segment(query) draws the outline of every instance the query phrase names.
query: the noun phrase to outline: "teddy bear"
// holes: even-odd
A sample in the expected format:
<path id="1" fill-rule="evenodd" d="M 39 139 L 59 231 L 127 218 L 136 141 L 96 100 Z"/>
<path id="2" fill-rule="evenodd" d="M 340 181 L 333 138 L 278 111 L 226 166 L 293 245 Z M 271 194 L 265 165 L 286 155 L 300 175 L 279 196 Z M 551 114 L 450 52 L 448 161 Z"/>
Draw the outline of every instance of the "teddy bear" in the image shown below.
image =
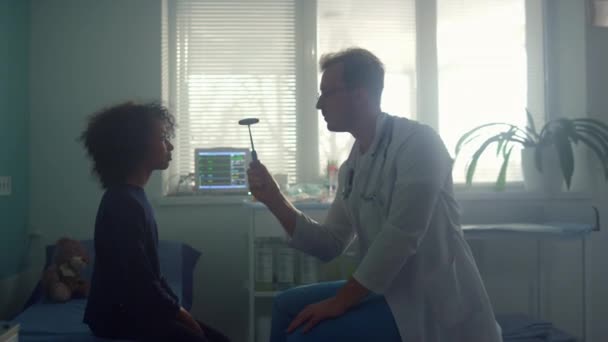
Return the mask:
<path id="1" fill-rule="evenodd" d="M 89 262 L 89 257 L 85 248 L 79 241 L 67 238 L 61 238 L 56 243 L 52 262 L 43 273 L 42 284 L 46 297 L 52 301 L 59 302 L 66 302 L 73 298 L 83 298 L 88 295 L 89 285 L 87 281 L 80 275 Z"/>

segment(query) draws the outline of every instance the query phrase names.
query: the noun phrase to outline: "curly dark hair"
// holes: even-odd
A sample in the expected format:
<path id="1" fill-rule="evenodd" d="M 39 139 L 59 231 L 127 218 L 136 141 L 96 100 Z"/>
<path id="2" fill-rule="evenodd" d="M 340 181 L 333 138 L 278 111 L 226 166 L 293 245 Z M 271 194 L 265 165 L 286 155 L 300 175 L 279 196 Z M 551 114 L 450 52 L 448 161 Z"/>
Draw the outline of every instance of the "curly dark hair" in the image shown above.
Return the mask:
<path id="1" fill-rule="evenodd" d="M 93 160 L 92 172 L 99 180 L 103 188 L 106 189 L 114 185 L 123 184 L 126 180 L 146 158 L 149 150 L 150 135 L 155 122 L 159 121 L 164 124 L 169 135 L 173 136 L 175 129 L 175 119 L 167 108 L 157 103 L 151 103 L 139 104 L 131 102 L 127 102 L 97 111 L 90 117 L 87 127 L 78 139 L 83 143 L 88 155 Z"/>

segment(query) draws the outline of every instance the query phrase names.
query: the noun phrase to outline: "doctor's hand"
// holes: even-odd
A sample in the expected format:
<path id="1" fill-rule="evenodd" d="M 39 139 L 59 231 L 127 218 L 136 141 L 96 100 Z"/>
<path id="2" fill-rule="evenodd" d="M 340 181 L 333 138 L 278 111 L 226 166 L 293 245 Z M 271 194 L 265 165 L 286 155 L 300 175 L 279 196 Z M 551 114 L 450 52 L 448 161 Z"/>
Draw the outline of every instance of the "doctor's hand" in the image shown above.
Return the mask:
<path id="1" fill-rule="evenodd" d="M 296 329 L 303 324 L 306 324 L 302 330 L 302 333 L 310 332 L 311 329 L 324 320 L 336 318 L 344 314 L 347 310 L 345 306 L 338 301 L 336 297 L 332 297 L 322 301 L 308 306 L 302 310 L 290 324 L 287 330 L 288 333 L 292 333 Z"/>
<path id="2" fill-rule="evenodd" d="M 250 190 L 255 198 L 266 205 L 271 202 L 280 200 L 282 195 L 278 185 L 265 166 L 258 161 L 252 161 L 247 172 Z"/>

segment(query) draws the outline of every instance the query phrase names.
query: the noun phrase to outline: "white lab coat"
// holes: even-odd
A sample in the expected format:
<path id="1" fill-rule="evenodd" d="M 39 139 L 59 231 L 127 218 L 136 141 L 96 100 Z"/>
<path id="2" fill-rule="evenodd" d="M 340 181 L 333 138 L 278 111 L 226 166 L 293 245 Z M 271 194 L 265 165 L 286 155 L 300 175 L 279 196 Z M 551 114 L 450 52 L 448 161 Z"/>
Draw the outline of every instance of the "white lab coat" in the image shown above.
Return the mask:
<path id="1" fill-rule="evenodd" d="M 502 341 L 487 294 L 470 249 L 460 228 L 458 207 L 454 199 L 451 173 L 453 161 L 439 137 L 430 127 L 402 118 L 393 117 L 392 133 L 388 124 L 389 115 L 381 114 L 377 120 L 376 135 L 371 147 L 362 155 L 356 142 L 348 159 L 340 168 L 338 192 L 324 223 L 320 224 L 302 214 L 298 216 L 295 231 L 288 243 L 295 248 L 328 261 L 340 255 L 356 237 L 360 262 L 353 277 L 369 290 L 384 296 L 392 312 L 402 340 L 408 342 L 498 342 Z M 350 195 L 344 200 L 342 192 L 349 187 L 347 183 L 352 183 Z M 393 137 L 389 145 L 386 136 L 390 133 Z M 386 144 L 386 160 L 382 167 Z"/>

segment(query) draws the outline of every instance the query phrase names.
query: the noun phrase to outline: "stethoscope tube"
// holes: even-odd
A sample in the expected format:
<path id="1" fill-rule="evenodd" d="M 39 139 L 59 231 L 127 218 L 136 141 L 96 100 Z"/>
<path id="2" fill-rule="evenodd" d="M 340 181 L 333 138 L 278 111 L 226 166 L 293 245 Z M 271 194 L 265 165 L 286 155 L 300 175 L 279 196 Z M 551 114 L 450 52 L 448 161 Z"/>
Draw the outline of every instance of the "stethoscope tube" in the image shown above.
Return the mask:
<path id="1" fill-rule="evenodd" d="M 376 162 L 378 153 L 385 139 L 383 158 L 379 171 L 379 175 L 381 175 L 385 165 L 389 148 L 392 141 L 394 122 L 394 117 L 389 116 L 382 130 L 380 140 L 376 149 L 372 154 L 372 165 Z M 355 174 L 355 169 L 351 166 L 349 169 L 344 189 L 342 192 L 342 196 L 344 200 L 348 199 L 352 193 Z M 370 195 L 366 195 L 368 189 L 371 176 L 371 171 L 367 177 L 361 193 L 361 199 L 368 201 L 375 199 L 377 196 L 375 191 Z"/>

